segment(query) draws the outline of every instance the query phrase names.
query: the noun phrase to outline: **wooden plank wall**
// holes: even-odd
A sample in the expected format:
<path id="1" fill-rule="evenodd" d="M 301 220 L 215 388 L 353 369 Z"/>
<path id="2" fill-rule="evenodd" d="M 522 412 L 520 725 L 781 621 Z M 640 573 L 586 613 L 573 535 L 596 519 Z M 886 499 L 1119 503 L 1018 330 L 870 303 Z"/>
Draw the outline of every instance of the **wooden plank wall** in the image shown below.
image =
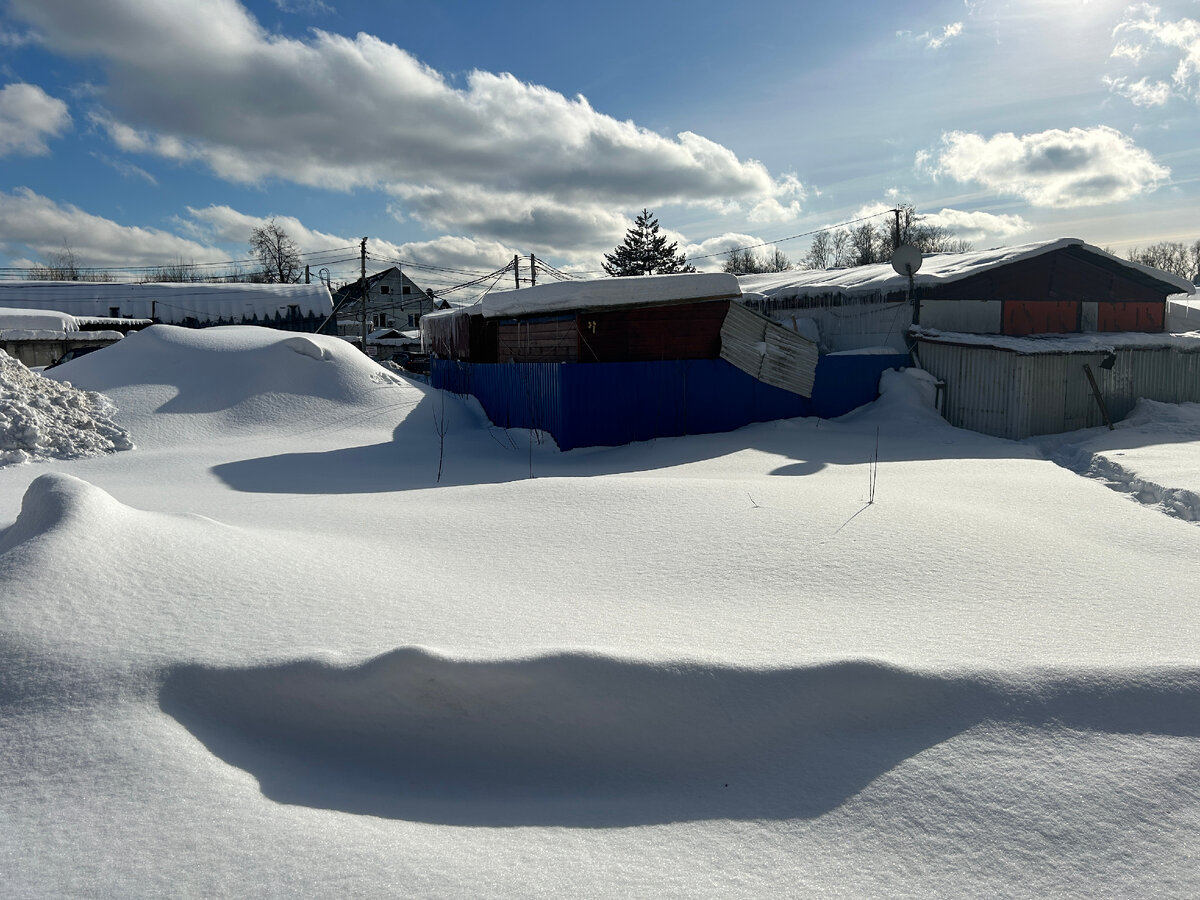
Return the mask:
<path id="1" fill-rule="evenodd" d="M 545 319 L 519 319 L 500 322 L 497 329 L 497 362 L 572 362 L 578 360 L 578 341 L 576 317 L 572 315 Z"/>
<path id="2" fill-rule="evenodd" d="M 675 359 L 718 359 L 721 347 L 721 329 L 729 308 L 729 301 L 706 301 L 654 307 L 642 307 L 582 313 L 578 314 L 579 360 L 586 362 L 633 362 Z"/>

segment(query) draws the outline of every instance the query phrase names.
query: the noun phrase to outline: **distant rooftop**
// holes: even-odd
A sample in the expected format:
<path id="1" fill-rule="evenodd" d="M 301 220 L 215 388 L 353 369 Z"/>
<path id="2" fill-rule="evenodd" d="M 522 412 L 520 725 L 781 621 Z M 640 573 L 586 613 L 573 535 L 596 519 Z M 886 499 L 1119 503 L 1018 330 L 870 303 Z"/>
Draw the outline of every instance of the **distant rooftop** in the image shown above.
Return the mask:
<path id="1" fill-rule="evenodd" d="M 1195 293 L 1195 286 L 1189 281 L 1160 270 L 1114 256 L 1077 238 L 1061 238 L 1056 240 L 968 252 L 927 254 L 923 256 L 922 265 L 913 278 L 913 287 L 931 287 L 964 279 L 998 267 L 1070 247 L 1077 247 L 1111 265 L 1135 272 L 1162 283 L 1179 292 Z M 889 262 L 855 267 L 834 269 L 796 270 L 761 275 L 743 276 L 738 279 L 743 292 L 762 294 L 780 299 L 831 294 L 852 295 L 874 295 L 905 291 L 908 287 L 908 277 L 897 273 Z"/>
<path id="2" fill-rule="evenodd" d="M 329 290 L 322 284 L 187 283 L 116 283 L 36 281 L 1 281 L 0 286 L 0 308 L 16 308 L 54 310 L 78 317 L 107 317 L 115 308 L 121 318 L 154 318 L 169 324 L 180 324 L 189 319 L 214 321 L 221 318 L 239 320 L 257 315 L 259 319 L 289 314 L 289 307 L 295 307 L 299 315 L 327 316 L 333 310 Z"/>

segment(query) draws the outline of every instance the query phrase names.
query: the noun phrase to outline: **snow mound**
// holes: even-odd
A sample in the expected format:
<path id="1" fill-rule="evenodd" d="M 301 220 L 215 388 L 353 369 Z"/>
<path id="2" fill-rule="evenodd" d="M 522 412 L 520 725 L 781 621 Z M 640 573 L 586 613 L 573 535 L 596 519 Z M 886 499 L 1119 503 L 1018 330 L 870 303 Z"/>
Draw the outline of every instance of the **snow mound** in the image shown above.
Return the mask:
<path id="1" fill-rule="evenodd" d="M 874 402 L 851 412 L 841 417 L 841 421 L 868 420 L 875 424 L 897 426 L 933 426 L 945 428 L 951 427 L 938 412 L 935 406 L 937 379 L 925 370 L 914 368 L 884 370 L 880 378 L 878 399 Z"/>
<path id="2" fill-rule="evenodd" d="M 349 668 L 314 660 L 247 668 L 176 666 L 166 675 L 159 703 L 220 758 L 257 776 L 265 795 L 282 802 L 397 818 L 464 824 L 638 824 L 706 818 L 789 818 L 818 816 L 836 807 L 900 761 L 981 723 L 1126 733 L 1195 734 L 1200 731 L 1200 672 L 1187 670 L 1015 676 L 928 674 L 861 659 L 797 668 L 755 669 L 686 662 L 667 664 L 574 653 L 517 660 L 468 661 L 407 647 Z"/>
<path id="3" fill-rule="evenodd" d="M 129 433 L 112 421 L 115 408 L 108 398 L 96 392 L 76 389 L 69 383 L 63 384 L 32 371 L 0 349 L 0 466 L 46 459 L 72 459 L 134 448 Z"/>
<path id="4" fill-rule="evenodd" d="M 107 493 L 74 476 L 57 473 L 50 473 L 40 476 L 30 483 L 23 498 L 21 510 L 15 523 L 0 535 L 0 555 L 21 543 L 59 529 L 68 529 L 84 532 L 99 530 L 105 533 L 114 516 L 124 507 Z"/>
<path id="5" fill-rule="evenodd" d="M 108 393 L 118 400 L 124 416 L 137 423 L 140 440 L 144 429 L 151 443 L 158 444 L 164 432 L 176 441 L 201 432 L 217 437 L 231 429 L 289 426 L 293 429 L 312 426 L 314 419 L 351 418 L 365 407 L 396 409 L 414 405 L 423 395 L 412 383 L 386 370 L 344 341 L 327 335 L 294 333 L 252 326 L 227 326 L 202 329 L 157 325 L 131 335 L 102 354 L 92 354 L 53 370 L 77 384 Z M 209 417 L 187 423 L 185 416 Z"/>

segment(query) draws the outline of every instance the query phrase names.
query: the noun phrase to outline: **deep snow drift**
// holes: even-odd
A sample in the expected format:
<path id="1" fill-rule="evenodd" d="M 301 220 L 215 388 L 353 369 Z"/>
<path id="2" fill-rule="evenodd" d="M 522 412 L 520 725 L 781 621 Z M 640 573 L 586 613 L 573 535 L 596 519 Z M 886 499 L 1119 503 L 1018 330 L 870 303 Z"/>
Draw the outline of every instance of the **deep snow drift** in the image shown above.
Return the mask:
<path id="1" fill-rule="evenodd" d="M 236 328 L 193 332 L 158 326 L 53 371 L 112 398 L 137 451 L 0 468 L 0 868 L 12 895 L 509 896 L 1005 895 L 1189 896 L 1198 880 L 1200 736 L 1200 529 L 1048 460 L 1057 447 L 1001 441 L 951 428 L 935 414 L 922 373 L 888 373 L 880 401 L 839 420 L 773 422 L 727 433 L 561 453 L 532 434 L 491 428 L 474 405 L 389 374 L 337 339 Z M 1179 463 L 1162 480 L 1191 491 L 1200 443 L 1190 409 L 1144 405 L 1123 430 L 1062 438 L 1096 452 L 1151 454 L 1166 443 Z"/>

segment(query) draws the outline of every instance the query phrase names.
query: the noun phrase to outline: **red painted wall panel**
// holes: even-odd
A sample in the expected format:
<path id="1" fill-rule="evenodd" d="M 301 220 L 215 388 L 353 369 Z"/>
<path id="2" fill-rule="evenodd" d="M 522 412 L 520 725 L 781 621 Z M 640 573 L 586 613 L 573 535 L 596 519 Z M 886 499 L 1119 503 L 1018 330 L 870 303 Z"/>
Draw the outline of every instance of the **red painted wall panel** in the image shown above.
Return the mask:
<path id="1" fill-rule="evenodd" d="M 1004 335 L 1017 336 L 1036 334 L 1071 333 L 1079 331 L 1080 313 L 1079 303 L 1074 301 L 1049 301 L 1005 300 L 1003 304 L 1003 319 L 1002 330 Z"/>
<path id="2" fill-rule="evenodd" d="M 1143 332 L 1158 333 L 1164 330 L 1165 304 L 1161 302 L 1125 302 L 1121 303 L 1098 303 L 1098 332 Z"/>

